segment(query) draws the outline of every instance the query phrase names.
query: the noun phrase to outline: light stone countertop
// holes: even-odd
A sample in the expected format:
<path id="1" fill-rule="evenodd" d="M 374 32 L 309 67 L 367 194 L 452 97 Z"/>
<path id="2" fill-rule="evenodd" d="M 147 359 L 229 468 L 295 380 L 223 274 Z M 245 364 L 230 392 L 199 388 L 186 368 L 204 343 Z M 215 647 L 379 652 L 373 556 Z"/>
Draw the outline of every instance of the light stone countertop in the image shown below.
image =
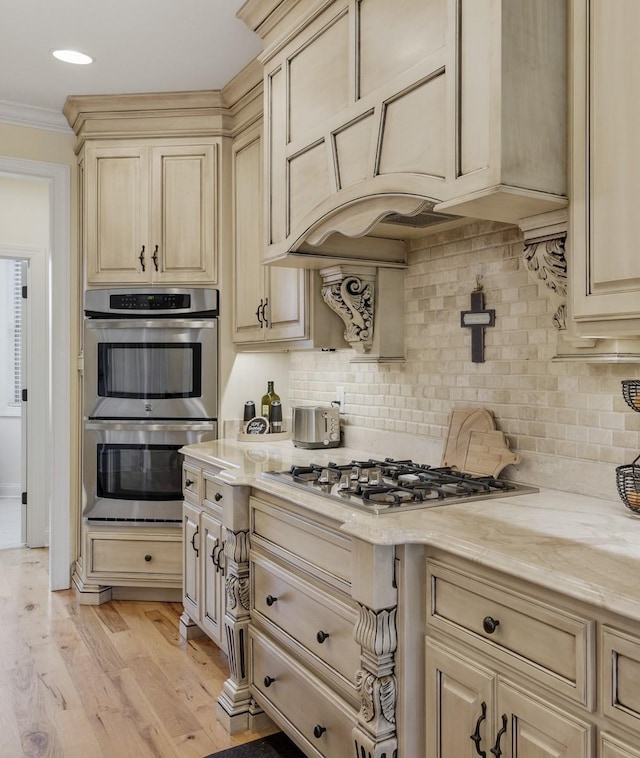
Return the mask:
<path id="1" fill-rule="evenodd" d="M 348 447 L 329 450 L 303 450 L 295 448 L 290 441 L 271 443 L 248 443 L 224 439 L 187 447 L 184 452 L 204 463 L 225 468 L 221 477 L 230 484 L 247 484 L 339 521 L 342 531 L 356 538 L 379 545 L 415 543 L 439 548 L 482 565 L 494 568 L 627 617 L 640 623 L 640 520 L 618 500 L 610 500 L 543 488 L 537 493 L 376 515 L 342 505 L 261 476 L 263 471 L 288 469 L 293 463 L 343 463 L 377 456 Z"/>

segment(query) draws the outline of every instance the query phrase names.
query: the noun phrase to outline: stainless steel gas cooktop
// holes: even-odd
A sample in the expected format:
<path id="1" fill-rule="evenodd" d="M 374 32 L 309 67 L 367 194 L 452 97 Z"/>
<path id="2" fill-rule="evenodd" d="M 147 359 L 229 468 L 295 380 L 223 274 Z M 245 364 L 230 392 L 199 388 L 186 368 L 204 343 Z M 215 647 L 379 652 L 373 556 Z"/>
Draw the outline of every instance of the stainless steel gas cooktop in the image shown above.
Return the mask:
<path id="1" fill-rule="evenodd" d="M 408 460 L 397 460 L 386 458 L 382 460 L 352 461 L 347 464 L 330 463 L 326 465 L 313 464 L 292 466 L 288 471 L 264 471 L 264 476 L 346 505 L 373 513 L 389 512 L 395 509 L 409 510 L 537 492 L 538 488 L 488 476 L 478 476 L 457 471 L 447 467 L 433 467 Z"/>

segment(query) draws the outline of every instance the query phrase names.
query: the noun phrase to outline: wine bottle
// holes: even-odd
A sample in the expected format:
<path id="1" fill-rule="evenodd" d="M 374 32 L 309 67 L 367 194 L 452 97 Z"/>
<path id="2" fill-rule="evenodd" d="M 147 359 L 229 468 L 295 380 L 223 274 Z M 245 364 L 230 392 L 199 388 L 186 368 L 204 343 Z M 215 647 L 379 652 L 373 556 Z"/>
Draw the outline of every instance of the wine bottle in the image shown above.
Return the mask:
<path id="1" fill-rule="evenodd" d="M 274 380 L 268 381 L 267 393 L 262 397 L 261 404 L 261 415 L 270 420 L 271 408 L 271 403 L 274 401 L 280 401 L 280 398 L 274 390 Z"/>

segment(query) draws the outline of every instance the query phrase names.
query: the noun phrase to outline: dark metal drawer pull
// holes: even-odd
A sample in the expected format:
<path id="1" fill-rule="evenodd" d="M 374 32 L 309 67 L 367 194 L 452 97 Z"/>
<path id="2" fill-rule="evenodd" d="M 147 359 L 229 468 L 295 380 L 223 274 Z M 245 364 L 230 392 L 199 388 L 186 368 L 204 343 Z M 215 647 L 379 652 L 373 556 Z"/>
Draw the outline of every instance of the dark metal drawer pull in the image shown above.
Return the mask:
<path id="1" fill-rule="evenodd" d="M 191 542 L 193 548 L 196 554 L 196 556 L 199 556 L 199 550 L 195 545 L 195 539 L 199 532 L 199 527 L 197 527 L 192 537 Z"/>
<path id="2" fill-rule="evenodd" d="M 482 621 L 484 631 L 488 634 L 494 633 L 499 625 L 500 625 L 500 621 L 489 616 L 486 616 Z"/>
<path id="3" fill-rule="evenodd" d="M 266 688 L 270 687 L 272 683 L 276 681 L 275 678 L 273 678 L 269 676 L 265 676 L 264 681 L 264 685 Z"/>
<path id="4" fill-rule="evenodd" d="M 506 714 L 502 714 L 502 727 L 497 734 L 496 738 L 496 742 L 494 747 L 489 750 L 496 758 L 500 758 L 502 751 L 500 745 L 501 739 L 507 729 L 507 724 L 508 720 Z"/>
<path id="5" fill-rule="evenodd" d="M 330 634 L 323 631 L 318 631 L 316 638 L 319 644 L 322 644 L 328 638 L 329 638 Z"/>
<path id="6" fill-rule="evenodd" d="M 150 554 L 146 554 L 144 557 L 144 558 L 146 562 L 150 562 L 152 561 L 152 557 Z"/>
<path id="7" fill-rule="evenodd" d="M 193 483 L 194 485 L 194 481 L 187 478 L 186 480 L 185 478 L 185 487 L 190 487 Z"/>
<path id="8" fill-rule="evenodd" d="M 220 492 L 216 492 L 214 496 L 215 501 L 220 501 L 223 497 L 223 496 Z"/>
<path id="9" fill-rule="evenodd" d="M 271 595 L 268 595 L 265 600 L 266 604 L 270 607 L 276 602 L 277 602 L 277 598 Z"/>
<path id="10" fill-rule="evenodd" d="M 486 752 L 480 749 L 481 741 L 480 728 L 481 724 L 486 718 L 486 711 L 487 707 L 484 701 L 481 704 L 481 714 L 477 720 L 474 733 L 470 735 L 470 739 L 475 743 L 476 752 L 482 758 L 486 758 Z"/>
<path id="11" fill-rule="evenodd" d="M 320 725 L 315 725 L 313 731 L 314 737 L 318 739 L 322 736 L 325 731 L 326 733 L 326 728 Z"/>

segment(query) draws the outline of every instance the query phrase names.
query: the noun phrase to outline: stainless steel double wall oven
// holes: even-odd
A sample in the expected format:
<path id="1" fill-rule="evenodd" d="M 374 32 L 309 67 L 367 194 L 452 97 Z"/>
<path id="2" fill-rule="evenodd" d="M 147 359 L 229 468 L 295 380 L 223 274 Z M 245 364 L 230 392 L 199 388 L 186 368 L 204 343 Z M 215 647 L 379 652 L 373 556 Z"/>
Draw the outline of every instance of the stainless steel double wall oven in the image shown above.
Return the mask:
<path id="1" fill-rule="evenodd" d="M 136 289 L 88 290 L 85 295 L 84 348 L 84 430 L 83 458 L 84 516 L 92 522 L 181 523 L 182 483 L 182 456 L 178 451 L 183 445 L 217 439 L 218 395 L 218 291 L 213 289 Z"/>

